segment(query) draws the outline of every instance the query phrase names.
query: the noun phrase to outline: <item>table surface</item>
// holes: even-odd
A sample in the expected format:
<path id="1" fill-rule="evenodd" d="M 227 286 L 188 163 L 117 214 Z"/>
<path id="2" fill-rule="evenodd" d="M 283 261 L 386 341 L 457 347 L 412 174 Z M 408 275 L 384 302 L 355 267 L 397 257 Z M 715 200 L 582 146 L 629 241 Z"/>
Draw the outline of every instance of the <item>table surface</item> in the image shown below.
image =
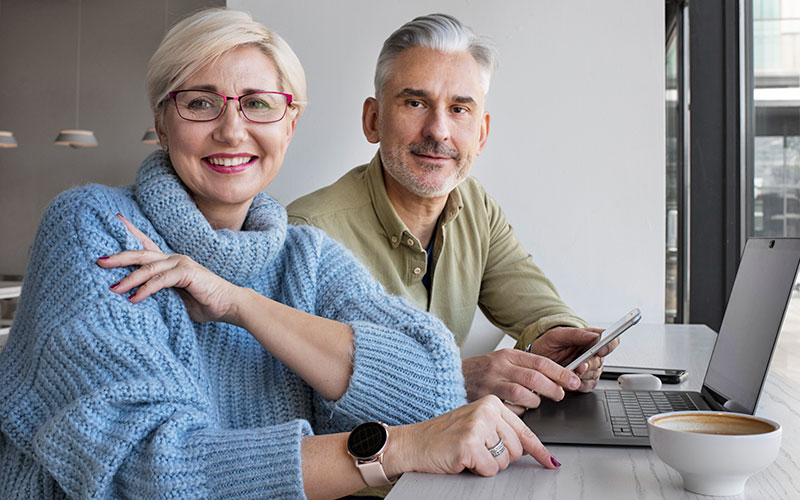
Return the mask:
<path id="1" fill-rule="evenodd" d="M 694 494 L 683 490 L 681 476 L 657 458 L 650 448 L 595 446 L 549 445 L 549 450 L 564 465 L 558 470 L 546 470 L 527 455 L 493 478 L 480 477 L 467 472 L 450 476 L 406 472 L 386 498 L 390 500 L 451 499 L 496 499 L 501 500 L 524 499 L 653 499 L 714 498 Z M 664 390 L 700 390 L 716 335 L 709 327 L 696 325 L 656 325 L 640 324 L 625 334 L 618 349 L 607 358 L 607 363 L 616 365 L 685 368 L 690 374 L 682 384 L 664 384 Z M 748 480 L 743 496 L 734 498 L 761 499 L 800 499 L 800 389 L 778 374 L 770 371 L 756 413 L 781 423 L 783 427 L 781 451 L 773 464 Z M 608 389 L 617 388 L 616 381 L 602 380 L 598 387 Z"/>

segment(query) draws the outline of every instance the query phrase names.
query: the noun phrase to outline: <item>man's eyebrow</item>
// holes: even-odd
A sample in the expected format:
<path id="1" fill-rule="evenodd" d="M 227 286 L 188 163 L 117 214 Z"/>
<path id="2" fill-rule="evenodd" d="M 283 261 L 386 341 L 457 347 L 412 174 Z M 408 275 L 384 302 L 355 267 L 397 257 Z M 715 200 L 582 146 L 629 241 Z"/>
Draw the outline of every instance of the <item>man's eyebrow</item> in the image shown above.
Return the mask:
<path id="1" fill-rule="evenodd" d="M 406 97 L 418 97 L 423 98 L 428 96 L 428 94 L 425 90 L 409 88 L 405 88 L 397 93 L 395 97 L 397 98 Z"/>
<path id="2" fill-rule="evenodd" d="M 470 96 L 455 96 L 451 99 L 455 102 L 461 104 L 473 104 L 476 102 L 475 99 Z"/>
<path id="3" fill-rule="evenodd" d="M 411 97 L 427 98 L 430 95 L 425 90 L 409 88 L 404 88 L 395 96 L 396 98 Z M 452 101 L 459 104 L 473 104 L 476 102 L 474 98 L 470 96 L 465 96 L 458 95 L 451 97 Z"/>

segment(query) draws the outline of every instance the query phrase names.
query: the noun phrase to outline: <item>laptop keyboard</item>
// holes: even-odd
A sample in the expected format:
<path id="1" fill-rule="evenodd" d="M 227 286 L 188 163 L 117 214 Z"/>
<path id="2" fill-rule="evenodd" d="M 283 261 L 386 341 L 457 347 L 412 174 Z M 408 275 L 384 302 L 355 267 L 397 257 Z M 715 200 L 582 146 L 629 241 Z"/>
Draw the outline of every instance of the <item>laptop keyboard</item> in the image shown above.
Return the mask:
<path id="1" fill-rule="evenodd" d="M 697 410 L 696 406 L 686 394 L 681 392 L 661 391 L 605 391 L 605 395 L 613 429 L 614 436 L 648 436 L 647 420 L 650 416 L 660 413 L 674 411 Z"/>

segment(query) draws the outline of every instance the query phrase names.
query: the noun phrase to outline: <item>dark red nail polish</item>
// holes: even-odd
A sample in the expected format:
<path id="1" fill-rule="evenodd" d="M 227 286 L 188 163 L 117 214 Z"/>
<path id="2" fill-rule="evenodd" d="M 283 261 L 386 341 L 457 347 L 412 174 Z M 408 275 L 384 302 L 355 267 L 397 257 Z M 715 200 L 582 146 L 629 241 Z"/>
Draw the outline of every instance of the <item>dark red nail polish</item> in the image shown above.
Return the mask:
<path id="1" fill-rule="evenodd" d="M 119 286 L 119 282 L 113 284 L 108 287 L 112 290 L 114 290 Z"/>
<path id="2" fill-rule="evenodd" d="M 562 464 L 556 460 L 556 458 L 551 455 L 550 459 L 552 464 L 557 467 L 560 468 Z"/>
<path id="3" fill-rule="evenodd" d="M 136 293 L 134 293 L 129 296 L 129 301 L 133 301 L 136 296 Z"/>
<path id="4" fill-rule="evenodd" d="M 109 259 L 109 256 L 102 256 L 98 258 L 101 260 L 105 260 Z"/>

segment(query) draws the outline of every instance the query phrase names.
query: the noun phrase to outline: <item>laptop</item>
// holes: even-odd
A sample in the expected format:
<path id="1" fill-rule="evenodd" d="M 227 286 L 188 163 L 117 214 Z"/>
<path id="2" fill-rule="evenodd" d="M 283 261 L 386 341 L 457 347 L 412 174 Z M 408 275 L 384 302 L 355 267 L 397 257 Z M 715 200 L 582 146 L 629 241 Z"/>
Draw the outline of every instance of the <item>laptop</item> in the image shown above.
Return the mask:
<path id="1" fill-rule="evenodd" d="M 539 408 L 528 410 L 522 418 L 543 443 L 636 446 L 649 446 L 646 421 L 650 415 L 667 411 L 696 410 L 730 411 L 753 414 L 757 406 L 794 284 L 800 262 L 800 238 L 751 238 L 746 243 L 720 329 L 710 360 L 701 392 L 677 391 L 613 391 L 595 390 L 590 393 L 570 393 L 560 402 L 543 399 Z"/>

